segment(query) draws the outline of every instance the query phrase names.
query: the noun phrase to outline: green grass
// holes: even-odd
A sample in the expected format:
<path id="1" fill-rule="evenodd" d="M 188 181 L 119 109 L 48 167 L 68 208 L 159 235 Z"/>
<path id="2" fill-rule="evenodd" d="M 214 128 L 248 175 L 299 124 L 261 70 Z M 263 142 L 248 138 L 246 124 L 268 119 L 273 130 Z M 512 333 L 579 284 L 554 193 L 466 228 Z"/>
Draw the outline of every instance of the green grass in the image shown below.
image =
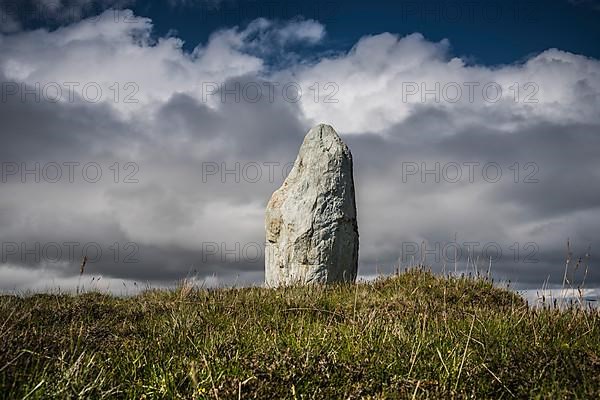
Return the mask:
<path id="1" fill-rule="evenodd" d="M 532 311 L 519 296 L 480 279 L 444 278 L 416 269 L 395 277 L 354 285 L 313 286 L 276 289 L 253 288 L 206 290 L 185 286 L 173 291 L 152 291 L 124 299 L 103 294 L 11 296 L 0 296 L 0 398 L 186 398 L 319 398 L 598 398 L 600 394 L 600 315 L 595 311 L 545 309 Z"/>

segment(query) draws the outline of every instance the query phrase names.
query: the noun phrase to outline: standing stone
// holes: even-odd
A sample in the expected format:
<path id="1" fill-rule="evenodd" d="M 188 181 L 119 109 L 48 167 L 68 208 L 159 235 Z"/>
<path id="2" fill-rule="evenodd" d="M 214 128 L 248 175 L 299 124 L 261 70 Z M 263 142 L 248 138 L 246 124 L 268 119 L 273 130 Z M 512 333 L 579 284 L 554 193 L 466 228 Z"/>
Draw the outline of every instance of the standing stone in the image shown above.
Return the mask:
<path id="1" fill-rule="evenodd" d="M 265 272 L 266 284 L 271 287 L 298 283 L 327 283 L 347 281 L 353 282 L 356 278 L 358 263 L 358 230 L 357 226 L 352 156 L 350 151 L 331 126 L 320 124 L 309 131 L 305 138 L 293 167 L 283 184 L 272 196 L 267 206 L 265 219 L 266 231 Z"/>

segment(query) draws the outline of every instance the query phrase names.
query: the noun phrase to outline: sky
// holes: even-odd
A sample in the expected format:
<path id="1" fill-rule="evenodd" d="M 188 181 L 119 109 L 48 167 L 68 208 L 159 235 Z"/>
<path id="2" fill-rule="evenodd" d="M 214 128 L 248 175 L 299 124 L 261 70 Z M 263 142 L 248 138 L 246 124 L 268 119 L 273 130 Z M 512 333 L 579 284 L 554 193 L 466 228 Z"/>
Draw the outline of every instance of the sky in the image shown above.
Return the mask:
<path id="1" fill-rule="evenodd" d="M 0 2 L 0 290 L 7 292 L 70 290 L 78 286 L 127 293 L 146 287 L 168 287 L 189 277 L 207 286 L 260 284 L 264 278 L 264 209 L 272 193 L 283 183 L 307 131 L 318 123 L 332 124 L 353 153 L 360 239 L 359 276 L 364 280 L 421 262 L 438 272 L 486 273 L 528 293 L 542 287 L 583 287 L 600 294 L 600 273 L 595 266 L 600 199 L 600 2 L 589 0 L 532 2 L 466 1 L 372 1 L 270 2 L 226 0 L 33 0 Z M 79 277 L 82 256 L 88 256 L 83 277 Z"/>

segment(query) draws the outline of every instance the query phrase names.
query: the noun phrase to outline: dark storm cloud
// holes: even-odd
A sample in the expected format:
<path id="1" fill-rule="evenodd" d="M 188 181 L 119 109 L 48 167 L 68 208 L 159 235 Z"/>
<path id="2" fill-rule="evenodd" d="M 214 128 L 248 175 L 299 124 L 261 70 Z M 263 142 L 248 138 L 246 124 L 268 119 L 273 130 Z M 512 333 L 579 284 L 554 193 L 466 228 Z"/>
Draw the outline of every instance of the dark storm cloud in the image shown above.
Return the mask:
<path id="1" fill-rule="evenodd" d="M 386 226 L 393 225 L 398 227 L 386 236 L 388 245 L 362 255 L 362 274 L 374 273 L 376 268 L 389 270 L 400 261 L 403 265 L 410 261 L 402 258 L 402 245 L 417 245 L 416 263 L 420 261 L 422 247 L 429 250 L 429 261 L 439 271 L 445 262 L 447 270 L 453 269 L 453 255 L 433 248 L 437 245 L 443 247 L 456 242 L 476 242 L 477 249 L 474 254 L 487 269 L 487 264 L 482 249 L 486 244 L 501 247 L 502 257 L 495 261 L 492 269 L 497 276 L 532 285 L 540 284 L 550 274 L 551 282 L 560 283 L 564 269 L 566 242 L 570 237 L 576 258 L 584 255 L 588 249 L 600 246 L 595 234 L 600 223 L 600 166 L 593 154 L 600 144 L 597 125 L 532 123 L 527 127 L 516 132 L 503 132 L 488 126 L 472 127 L 435 138 L 427 132 L 421 136 L 415 133 L 415 118 L 425 125 L 433 113 L 433 127 L 441 114 L 424 110 L 388 131 L 388 139 L 365 135 L 349 138 L 357 170 L 357 196 L 363 214 L 359 221 L 367 231 L 361 238 L 382 229 L 384 217 Z M 503 175 L 496 183 L 496 172 L 486 180 L 479 168 L 474 168 L 473 183 L 468 182 L 466 163 L 495 163 L 501 167 Z M 451 182 L 457 176 L 452 168 L 451 181 L 444 179 L 443 173 L 422 173 L 426 168 L 434 172 L 436 163 L 442 168 L 452 162 L 462 166 L 462 180 Z M 394 217 L 392 208 L 413 210 L 421 217 L 415 221 Z M 465 205 L 447 200 L 453 192 L 463 193 Z M 418 166 L 417 174 L 403 174 L 402 163 Z M 510 230 L 510 226 L 526 225 L 525 234 L 517 236 Z M 464 270 L 468 259 L 466 255 L 459 258 L 459 270 Z M 600 284 L 599 277 L 593 275 L 587 278 L 589 283 Z M 386 204 L 386 208 L 377 213 L 375 204 Z M 414 246 L 406 248 L 414 253 Z"/>
<path id="2" fill-rule="evenodd" d="M 268 96 L 256 103 L 225 102 L 216 111 L 186 94 L 176 94 L 157 110 L 150 132 L 144 130 L 148 124 L 125 123 L 107 104 L 32 102 L 10 97 L 1 107 L 3 144 L 2 154 L 3 165 L 17 163 L 19 171 L 9 175 L 1 190 L 12 194 L 4 197 L 0 214 L 3 224 L 4 263 L 36 269 L 42 264 L 61 278 L 75 275 L 86 244 L 90 255 L 89 273 L 121 279 L 161 282 L 177 281 L 192 272 L 203 276 L 218 275 L 224 282 L 240 273 L 253 272 L 262 277 L 264 250 L 261 225 L 252 228 L 253 236 L 244 240 L 218 240 L 210 233 L 220 225 L 226 230 L 235 229 L 227 214 L 216 213 L 211 225 L 199 227 L 204 233 L 190 239 L 186 247 L 168 241 L 168 231 L 190 227 L 194 222 L 189 216 L 194 213 L 205 215 L 213 213 L 214 203 L 246 204 L 250 201 L 259 202 L 261 208 L 270 194 L 283 179 L 282 168 L 274 169 L 273 180 L 263 179 L 256 183 L 244 180 L 239 166 L 237 182 L 235 176 L 221 177 L 221 173 L 201 179 L 206 163 L 217 164 L 219 169 L 235 169 L 237 165 L 275 163 L 282 165 L 292 163 L 304 133 L 294 103 L 269 101 Z M 22 168 L 32 169 L 34 164 L 62 163 L 71 161 L 100 163 L 106 179 L 93 184 L 77 176 L 74 182 L 62 181 L 52 184 L 29 173 L 22 184 Z M 90 194 L 116 213 L 135 214 L 134 221 L 143 221 L 145 228 L 166 233 L 166 244 L 148 244 L 136 239 L 136 231 L 127 232 L 115 214 L 93 211 L 91 215 L 82 210 Z M 116 161 L 122 165 L 129 161 L 140 167 L 134 183 L 114 182 L 111 167 Z M 72 204 L 62 211 L 44 212 L 29 196 Z M 227 85 L 249 83 L 249 77 L 228 81 Z M 58 243 L 62 256 L 58 258 L 54 247 Z M 75 248 L 74 257 L 65 242 Z M 11 288 L 11 281 L 5 281 L 4 288 Z M 96 260 L 97 248 L 103 256 Z M 35 226 L 46 227 L 39 231 Z"/>
<path id="3" fill-rule="evenodd" d="M 387 137 L 366 133 L 346 137 L 354 155 L 362 244 L 361 273 L 365 275 L 390 270 L 402 259 L 403 243 L 420 243 L 423 237 L 430 243 L 447 244 L 458 231 L 458 241 L 494 242 L 501 246 L 505 254 L 492 268 L 499 276 L 532 284 L 541 283 L 548 273 L 559 280 L 565 253 L 555 248 L 565 243 L 537 241 L 536 264 L 514 261 L 509 248 L 517 239 L 502 231 L 504 215 L 493 211 L 507 205 L 514 205 L 514 223 L 559 217 L 565 213 L 589 210 L 595 213 L 598 185 L 588 185 L 599 167 L 589 153 L 594 143 L 593 126 L 553 126 L 543 123 L 515 133 L 500 132 L 483 126 L 435 139 L 429 135 L 411 137 L 396 132 L 415 132 L 414 118 L 426 121 L 430 113 L 424 112 L 389 130 Z M 216 240 L 211 231 L 219 226 L 229 231 L 232 239 L 236 238 L 235 225 L 227 215 L 214 210 L 214 203 L 243 204 L 253 200 L 261 208 L 283 177 L 253 183 L 230 174 L 223 179 L 220 171 L 203 181 L 202 170 L 207 162 L 232 169 L 236 163 L 292 162 L 302 138 L 302 128 L 289 103 L 225 103 L 216 111 L 185 95 L 176 95 L 157 111 L 157 132 L 168 130 L 168 143 L 182 141 L 182 146 L 162 146 L 162 137 L 151 139 L 135 130 L 128 130 L 128 144 L 141 146 L 135 161 L 141 168 L 140 183 L 92 188 L 117 213 L 140 213 L 133 221 L 145 221 L 145 228 L 162 233 L 191 226 L 193 212 L 216 213 L 213 224 L 202 227 L 202 233 L 182 246 L 176 243 L 145 244 L 134 229 L 127 233 L 114 213 L 93 216 L 71 215 L 67 224 L 56 215 L 36 214 L 36 225 L 60 227 L 54 234 L 45 229 L 32 237 L 31 226 L 16 224 L 11 218 L 22 218 L 23 214 L 14 212 L 18 199 L 2 208 L 3 226 L 10 227 L 10 235 L 3 235 L 4 242 L 27 242 L 30 249 L 37 243 L 78 241 L 82 243 L 100 243 L 106 259 L 90 264 L 89 272 L 122 279 L 162 282 L 180 279 L 192 270 L 203 276 L 233 276 L 240 272 L 262 274 L 262 256 L 255 257 L 252 263 L 243 258 L 241 248 L 250 243 L 263 244 L 261 219 L 241 240 Z M 80 160 L 98 159 L 97 147 L 120 142 L 119 123 L 108 124 L 110 113 L 105 110 L 102 126 L 112 127 L 105 132 L 97 125 L 98 115 L 86 119 L 84 106 L 74 122 L 67 117 L 74 107 L 57 104 L 11 103 L 6 116 L 21 134 L 11 136 L 6 155 L 20 154 L 23 160 L 64 158 L 75 153 Z M 486 182 L 477 174 L 475 182 L 437 182 L 410 175 L 404 183 L 402 163 L 427 163 L 430 169 L 434 163 L 494 162 L 503 166 L 504 174 L 515 161 L 523 163 L 533 161 L 539 166 L 538 183 L 524 185 L 513 182 L 513 175 L 495 183 Z M 468 191 L 474 186 L 481 188 L 475 203 L 480 207 L 462 215 L 451 215 L 461 209 L 460 205 L 445 205 L 444 197 L 454 191 Z M 121 246 L 130 243 L 136 244 L 136 263 L 113 262 L 109 248 L 114 241 Z M 78 192 L 91 190 L 85 181 L 59 188 L 76 205 Z M 422 215 L 415 223 L 394 215 L 393 209 L 418 209 Z M 593 237 L 594 224 L 577 227 L 577 235 L 569 235 L 575 241 Z M 68 132 L 94 132 L 87 143 L 64 135 L 66 127 Z M 213 141 L 219 143 L 215 150 L 197 157 L 192 150 L 210 148 Z M 27 193 L 43 196 L 56 188 L 46 186 Z M 208 245 L 216 244 L 218 252 L 209 257 L 201 252 Z M 445 207 L 449 215 L 440 219 L 428 212 Z M 531 240 L 545 237 L 539 228 L 530 232 Z M 70 272 L 58 267 L 59 276 L 76 273 L 76 260 Z M 379 243 L 378 231 L 383 229 L 387 236 L 385 243 Z M 37 116 L 19 125 L 19 115 Z M 237 244 L 241 247 L 228 257 L 222 255 Z M 33 268 L 37 264 L 29 258 L 24 264 Z M 565 169 L 558 157 L 570 160 Z M 598 283 L 597 277 L 591 276 L 590 283 Z M 486 221 L 477 216 L 490 214 Z M 463 269 L 467 258 L 460 259 Z M 434 266 L 441 269 L 442 259 Z M 13 258 L 11 264 L 22 264 Z"/>
<path id="4" fill-rule="evenodd" d="M 1 102 L 0 114 L 2 137 L 2 145 L 0 152 L 1 160 L 17 162 L 32 160 L 38 161 L 73 160 L 81 156 L 88 158 L 93 155 L 97 157 L 112 153 L 127 143 L 127 137 L 136 126 L 129 126 L 113 114 L 109 106 L 104 104 L 92 104 L 81 101 L 70 103 L 56 103 L 40 97 L 37 101 L 34 96 L 28 95 L 24 98 L 20 96 L 27 91 L 34 93 L 40 91 L 25 84 L 20 84 L 19 95 L 7 95 Z M 0 82 L 3 92 L 9 88 L 13 88 L 16 82 L 4 79 Z"/>

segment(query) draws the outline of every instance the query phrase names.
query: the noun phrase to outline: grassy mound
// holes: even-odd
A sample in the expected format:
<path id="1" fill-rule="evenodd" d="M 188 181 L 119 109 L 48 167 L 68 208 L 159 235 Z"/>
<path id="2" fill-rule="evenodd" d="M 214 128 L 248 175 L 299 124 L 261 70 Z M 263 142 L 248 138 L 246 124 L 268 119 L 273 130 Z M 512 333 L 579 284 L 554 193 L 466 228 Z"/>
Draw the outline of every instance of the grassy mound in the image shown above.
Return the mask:
<path id="1" fill-rule="evenodd" d="M 197 398 L 450 398 L 598 398 L 600 394 L 600 317 L 597 312 L 576 310 L 530 310 L 519 296 L 482 280 L 437 277 L 428 272 L 413 270 L 399 276 L 356 285 L 295 287 L 274 290 L 259 288 L 200 290 L 185 286 L 173 291 L 149 291 L 135 297 L 120 298 L 102 294 L 13 296 L 0 296 L 0 397 L 7 398 Z"/>

